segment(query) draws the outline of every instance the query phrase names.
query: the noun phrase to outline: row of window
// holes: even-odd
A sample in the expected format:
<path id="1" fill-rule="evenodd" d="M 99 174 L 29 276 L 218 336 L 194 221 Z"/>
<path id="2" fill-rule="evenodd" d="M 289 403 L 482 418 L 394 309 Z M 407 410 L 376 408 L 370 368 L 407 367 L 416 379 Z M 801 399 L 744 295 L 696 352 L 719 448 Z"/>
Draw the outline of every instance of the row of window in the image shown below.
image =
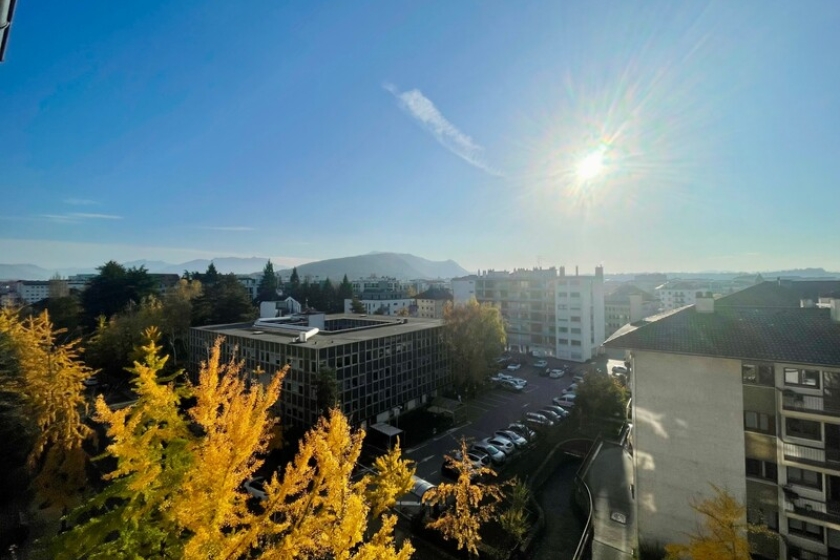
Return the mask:
<path id="1" fill-rule="evenodd" d="M 819 472 L 793 467 L 786 467 L 787 483 L 802 486 L 819 490 L 823 490 L 823 475 Z M 775 462 L 749 458 L 746 458 L 745 463 L 746 476 L 770 481 L 778 484 L 778 467 Z"/>
<path id="2" fill-rule="evenodd" d="M 819 390 L 824 382 L 826 389 L 840 387 L 840 374 L 832 372 L 823 372 L 819 370 L 785 367 L 783 370 L 784 386 L 800 387 Z M 771 386 L 775 386 L 774 365 L 766 364 L 743 363 L 742 368 L 742 382 L 748 384 Z"/>

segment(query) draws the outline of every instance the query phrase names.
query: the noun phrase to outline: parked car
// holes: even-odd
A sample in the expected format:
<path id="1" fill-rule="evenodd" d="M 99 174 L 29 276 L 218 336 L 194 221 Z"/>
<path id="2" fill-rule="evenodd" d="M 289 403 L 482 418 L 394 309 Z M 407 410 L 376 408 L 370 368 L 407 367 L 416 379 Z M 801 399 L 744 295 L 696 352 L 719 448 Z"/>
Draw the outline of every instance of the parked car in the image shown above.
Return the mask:
<path id="1" fill-rule="evenodd" d="M 582 382 L 584 378 L 584 374 L 578 373 L 573 377 L 573 381 L 576 383 L 578 383 Z"/>
<path id="2" fill-rule="evenodd" d="M 626 367 L 622 366 L 614 366 L 611 370 L 613 374 L 626 374 L 628 373 L 628 369 Z"/>
<path id="3" fill-rule="evenodd" d="M 568 393 L 560 397 L 556 397 L 552 399 L 553 404 L 560 406 L 567 409 L 571 409 L 575 406 L 576 394 L 574 393 Z"/>
<path id="4" fill-rule="evenodd" d="M 479 468 L 489 466 L 491 461 L 489 456 L 484 453 L 477 451 L 469 451 L 467 455 L 472 470 L 469 478 L 474 479 L 479 476 Z M 441 469 L 442 475 L 452 479 L 457 479 L 460 473 L 456 467 L 449 462 L 445 457 Z M 461 461 L 461 454 L 459 450 L 451 452 L 450 456 L 457 461 Z"/>
<path id="5" fill-rule="evenodd" d="M 471 449 L 474 450 L 480 451 L 488 455 L 494 464 L 499 465 L 505 463 L 506 459 L 505 453 L 493 445 L 485 441 L 479 441 L 472 445 Z"/>
<path id="6" fill-rule="evenodd" d="M 548 362 L 543 359 L 541 359 L 534 362 L 533 366 L 537 368 L 544 368 L 548 366 Z"/>
<path id="7" fill-rule="evenodd" d="M 524 416 L 524 422 L 528 425 L 539 427 L 550 427 L 555 425 L 553 421 L 548 418 L 543 414 L 535 412 L 526 412 Z"/>
<path id="8" fill-rule="evenodd" d="M 509 379 L 508 380 L 504 380 L 499 383 L 500 387 L 507 390 L 514 392 L 522 392 L 524 388 L 524 385 L 516 382 L 516 381 Z"/>
<path id="9" fill-rule="evenodd" d="M 499 449 L 508 456 L 513 455 L 516 449 L 516 447 L 511 440 L 503 437 L 494 435 L 484 441 L 490 444 Z"/>
<path id="10" fill-rule="evenodd" d="M 507 366 L 507 370 L 512 371 L 517 371 L 521 368 L 521 364 L 517 363 L 512 363 Z"/>
<path id="11" fill-rule="evenodd" d="M 498 430 L 493 434 L 496 436 L 502 437 L 512 442 L 517 449 L 525 448 L 528 444 L 528 440 L 526 438 L 512 430 Z"/>
<path id="12" fill-rule="evenodd" d="M 530 442 L 534 440 L 537 435 L 534 431 L 524 424 L 520 423 L 512 423 L 508 426 L 507 430 L 515 433 L 519 435 Z"/>
<path id="13" fill-rule="evenodd" d="M 569 411 L 560 406 L 555 405 L 547 405 L 542 408 L 548 410 L 549 410 L 557 414 L 562 418 L 566 418 L 570 413 Z"/>
<path id="14" fill-rule="evenodd" d="M 564 376 L 566 372 L 564 369 L 552 369 L 550 370 L 549 371 L 549 377 L 553 379 L 558 379 L 564 377 Z"/>
<path id="15" fill-rule="evenodd" d="M 579 384 L 577 383 L 573 383 L 570 385 L 561 392 L 564 394 L 571 393 L 575 393 L 579 386 Z"/>
<path id="16" fill-rule="evenodd" d="M 243 486 L 247 493 L 252 497 L 261 501 L 266 499 L 265 486 L 265 481 L 263 477 L 254 477 L 248 479 Z"/>
<path id="17" fill-rule="evenodd" d="M 557 413 L 551 410 L 546 408 L 541 409 L 536 412 L 545 416 L 556 424 L 560 422 L 564 417 Z"/>

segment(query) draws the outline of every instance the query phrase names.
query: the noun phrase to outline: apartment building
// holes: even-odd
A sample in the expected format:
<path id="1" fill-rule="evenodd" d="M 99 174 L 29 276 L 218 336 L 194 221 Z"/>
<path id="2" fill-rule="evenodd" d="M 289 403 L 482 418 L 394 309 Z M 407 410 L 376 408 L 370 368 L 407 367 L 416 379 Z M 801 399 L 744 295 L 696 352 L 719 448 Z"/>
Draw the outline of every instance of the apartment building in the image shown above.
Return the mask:
<path id="1" fill-rule="evenodd" d="M 666 311 L 675 309 L 689 305 L 694 305 L 696 300 L 696 293 L 714 292 L 713 282 L 709 280 L 680 280 L 678 279 L 669 281 L 655 288 L 654 293 L 656 298 L 660 303 L 660 310 Z"/>
<path id="2" fill-rule="evenodd" d="M 259 368 L 266 373 L 258 380 L 266 382 L 270 374 L 287 364 L 292 368 L 285 378 L 278 408 L 284 425 L 308 428 L 318 419 L 316 378 L 324 368 L 334 369 L 338 384 L 341 409 L 354 424 L 364 427 L 380 422 L 386 422 L 403 411 L 410 410 L 429 401 L 452 382 L 447 352 L 442 340 L 443 322 L 438 320 L 410 318 L 365 317 L 341 314 L 333 315 L 312 314 L 278 318 L 260 319 L 253 323 L 207 326 L 190 329 L 191 371 L 195 374 L 217 337 L 224 337 L 223 360 L 235 355 L 244 361 L 250 376 Z"/>
<path id="3" fill-rule="evenodd" d="M 635 322 L 657 313 L 659 304 L 652 295 L 629 283 L 625 283 L 611 290 L 605 297 L 605 336 L 609 337 L 625 324 Z"/>
<path id="4" fill-rule="evenodd" d="M 764 282 L 723 298 L 698 297 L 694 306 L 656 316 L 620 329 L 604 346 L 624 349 L 632 363 L 634 492 L 639 541 L 664 543 L 686 539 L 698 521 L 690 503 L 711 495 L 710 483 L 725 489 L 746 505 L 748 521 L 764 523 L 779 535 L 778 539 L 750 535 L 756 557 L 810 560 L 840 558 L 840 282 Z"/>
<path id="5" fill-rule="evenodd" d="M 596 267 L 595 275 L 566 275 L 564 267 L 552 268 L 518 269 L 512 272 L 487 270 L 478 275 L 452 280 L 456 304 L 464 302 L 464 298 L 474 291 L 474 297 L 481 303 L 489 302 L 499 307 L 505 322 L 508 345 L 514 350 L 578 361 L 584 361 L 594 356 L 604 339 L 604 298 L 603 267 Z"/>

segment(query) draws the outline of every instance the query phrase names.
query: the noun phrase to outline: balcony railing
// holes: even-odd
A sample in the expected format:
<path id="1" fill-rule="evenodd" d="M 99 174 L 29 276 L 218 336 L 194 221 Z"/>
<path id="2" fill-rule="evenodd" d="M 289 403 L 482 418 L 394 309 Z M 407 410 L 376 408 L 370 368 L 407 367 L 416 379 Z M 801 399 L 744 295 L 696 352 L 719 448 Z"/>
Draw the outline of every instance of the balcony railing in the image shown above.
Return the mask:
<path id="1" fill-rule="evenodd" d="M 810 395 L 798 393 L 790 389 L 786 389 L 782 391 L 782 405 L 784 410 L 800 411 L 833 416 L 840 416 L 840 401 L 834 398 L 827 399 L 823 396 Z"/>
<path id="2" fill-rule="evenodd" d="M 783 442 L 783 448 L 785 459 L 808 464 L 815 464 L 820 465 L 826 463 L 826 453 L 824 449 L 820 449 Z"/>
<path id="3" fill-rule="evenodd" d="M 801 497 L 795 494 L 795 488 L 789 490 L 786 486 L 786 498 L 784 502 L 785 511 L 824 521 L 836 522 L 840 521 L 840 502 L 834 501 L 829 501 L 825 502 Z"/>

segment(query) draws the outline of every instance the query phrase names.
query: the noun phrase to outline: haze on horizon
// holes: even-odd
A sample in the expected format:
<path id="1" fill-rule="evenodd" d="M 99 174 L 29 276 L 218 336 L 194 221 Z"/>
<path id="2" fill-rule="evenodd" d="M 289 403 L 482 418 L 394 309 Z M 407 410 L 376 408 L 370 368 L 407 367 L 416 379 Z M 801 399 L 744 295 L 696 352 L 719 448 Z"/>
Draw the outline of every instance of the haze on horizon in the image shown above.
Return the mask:
<path id="1" fill-rule="evenodd" d="M 816 267 L 840 271 L 839 221 L 840 85 L 840 3 L 814 0 L 794 5 L 781 2 L 674 2 L 458 3 L 279 4 L 258 0 L 234 15 L 217 0 L 124 4 L 117 10 L 103 1 L 72 4 L 54 1 L 18 4 L 0 77 L 0 193 L 0 263 L 32 263 L 46 268 L 95 267 L 106 261 L 161 260 L 176 263 L 199 258 L 265 256 L 281 266 L 384 250 L 437 260 L 453 259 L 469 270 L 579 264 L 582 273 L 601 263 L 607 272 L 738 270 L 751 271 Z"/>

